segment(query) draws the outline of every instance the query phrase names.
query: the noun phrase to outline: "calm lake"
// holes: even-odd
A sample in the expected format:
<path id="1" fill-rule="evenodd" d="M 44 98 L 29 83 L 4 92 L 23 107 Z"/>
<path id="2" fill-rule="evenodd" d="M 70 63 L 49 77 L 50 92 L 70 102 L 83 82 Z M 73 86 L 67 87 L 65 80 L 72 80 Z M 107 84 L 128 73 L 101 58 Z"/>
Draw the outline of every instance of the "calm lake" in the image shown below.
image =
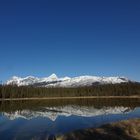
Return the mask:
<path id="1" fill-rule="evenodd" d="M 132 118 L 140 118 L 140 99 L 73 99 L 69 100 L 40 100 L 32 101 L 34 100 L 22 101 L 0 101 L 0 140 L 31 140 L 29 139 L 37 140 L 43 140 L 47 139 L 51 135 L 59 135 L 79 129 L 87 128 L 92 127 L 97 127 L 107 123 L 114 122 L 121 120 L 124 120 Z"/>

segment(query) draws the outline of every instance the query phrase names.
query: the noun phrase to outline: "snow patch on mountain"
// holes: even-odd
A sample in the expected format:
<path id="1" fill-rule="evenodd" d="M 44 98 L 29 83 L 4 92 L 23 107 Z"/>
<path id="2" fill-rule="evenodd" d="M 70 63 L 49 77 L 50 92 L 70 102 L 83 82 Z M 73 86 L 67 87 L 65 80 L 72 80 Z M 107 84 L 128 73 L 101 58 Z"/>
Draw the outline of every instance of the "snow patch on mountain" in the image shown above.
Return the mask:
<path id="1" fill-rule="evenodd" d="M 81 76 L 72 78 L 68 77 L 66 77 L 58 78 L 56 74 L 53 74 L 48 77 L 42 78 L 41 78 L 30 76 L 24 78 L 18 77 L 15 76 L 11 78 L 11 79 L 6 82 L 7 85 L 16 85 L 20 86 L 35 85 L 40 85 L 44 87 L 72 87 L 87 86 L 91 86 L 97 84 L 114 84 L 130 82 L 131 81 L 127 78 L 123 77 L 105 77 L 89 76 Z"/>

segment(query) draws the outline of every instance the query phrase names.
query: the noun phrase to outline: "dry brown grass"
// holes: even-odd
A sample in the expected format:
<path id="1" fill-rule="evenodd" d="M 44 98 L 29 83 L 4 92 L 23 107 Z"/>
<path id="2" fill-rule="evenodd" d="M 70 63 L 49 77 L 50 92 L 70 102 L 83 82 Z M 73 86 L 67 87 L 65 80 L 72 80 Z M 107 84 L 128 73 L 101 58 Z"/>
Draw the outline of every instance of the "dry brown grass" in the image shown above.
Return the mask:
<path id="1" fill-rule="evenodd" d="M 140 140 L 140 119 L 134 119 L 132 120 L 122 121 L 115 123 L 113 123 L 101 126 L 100 128 L 93 128 L 82 130 L 75 131 L 67 134 L 63 136 L 60 136 L 56 139 L 59 140 Z"/>

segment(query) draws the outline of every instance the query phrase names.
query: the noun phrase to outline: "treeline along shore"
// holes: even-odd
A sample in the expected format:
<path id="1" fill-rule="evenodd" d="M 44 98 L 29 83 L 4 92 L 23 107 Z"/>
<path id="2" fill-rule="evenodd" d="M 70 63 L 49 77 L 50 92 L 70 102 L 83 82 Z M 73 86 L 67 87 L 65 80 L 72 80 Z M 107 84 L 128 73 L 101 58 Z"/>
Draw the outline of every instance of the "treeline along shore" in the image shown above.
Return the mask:
<path id="1" fill-rule="evenodd" d="M 0 85 L 0 99 L 4 99 L 19 98 L 31 98 L 56 97 L 74 97 L 93 96 L 140 96 L 140 83 L 123 83 L 121 84 L 113 84 L 99 85 L 87 87 L 68 88 L 50 88 L 42 87 L 24 86 L 19 86 L 19 87 L 15 85 Z"/>

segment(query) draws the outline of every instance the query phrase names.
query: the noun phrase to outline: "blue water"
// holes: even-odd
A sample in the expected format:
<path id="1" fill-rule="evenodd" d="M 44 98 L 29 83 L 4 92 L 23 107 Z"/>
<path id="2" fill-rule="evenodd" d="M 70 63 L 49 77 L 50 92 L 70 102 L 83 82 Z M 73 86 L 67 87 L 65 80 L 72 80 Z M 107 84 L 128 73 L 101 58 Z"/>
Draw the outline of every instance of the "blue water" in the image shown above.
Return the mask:
<path id="1" fill-rule="evenodd" d="M 45 139 L 47 136 L 52 134 L 55 135 L 63 134 L 69 132 L 79 129 L 87 128 L 92 127 L 97 127 L 107 123 L 114 122 L 122 120 L 125 120 L 133 118 L 140 118 L 140 107 L 137 107 L 133 109 L 128 111 L 129 112 L 124 112 L 116 114 L 110 114 L 112 113 L 107 114 L 97 115 L 95 117 L 93 112 L 93 116 L 88 117 L 84 116 L 71 115 L 69 116 L 62 115 L 58 116 L 57 117 L 55 120 L 52 120 L 47 117 L 34 117 L 28 120 L 27 118 L 22 118 L 17 116 L 17 118 L 11 119 L 5 115 L 4 114 L 2 111 L 0 114 L 0 139 L 3 140 L 15 140 L 13 139 L 19 140 L 37 139 Z"/>

